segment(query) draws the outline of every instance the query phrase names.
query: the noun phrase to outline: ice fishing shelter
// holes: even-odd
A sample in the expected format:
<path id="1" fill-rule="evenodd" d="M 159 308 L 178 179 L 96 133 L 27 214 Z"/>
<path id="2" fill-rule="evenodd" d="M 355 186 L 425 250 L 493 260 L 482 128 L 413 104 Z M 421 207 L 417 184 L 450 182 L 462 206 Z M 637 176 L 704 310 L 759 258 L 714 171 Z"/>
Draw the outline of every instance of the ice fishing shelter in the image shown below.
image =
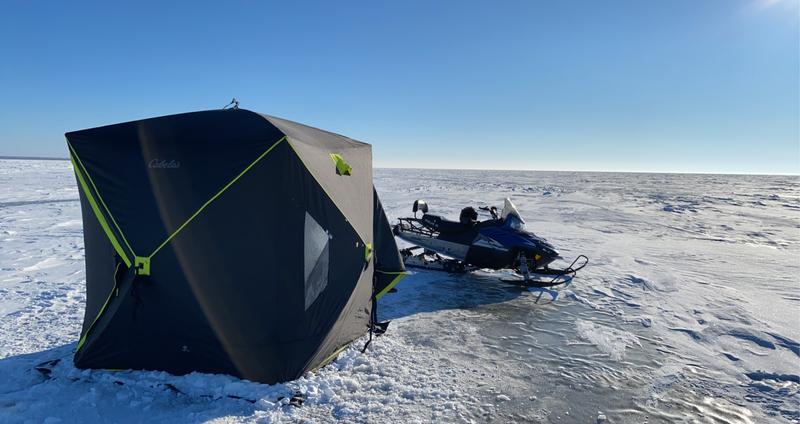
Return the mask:
<path id="1" fill-rule="evenodd" d="M 241 109 L 231 109 L 165 116 L 67 133 L 66 137 L 79 187 L 84 227 L 87 293 L 85 318 L 74 361 L 79 368 L 136 369 L 162 370 L 177 374 L 195 371 L 230 374 L 265 383 L 292 380 L 332 359 L 344 347 L 369 330 L 375 301 L 395 284 L 404 271 L 389 225 L 372 184 L 371 146 L 334 133 Z"/>

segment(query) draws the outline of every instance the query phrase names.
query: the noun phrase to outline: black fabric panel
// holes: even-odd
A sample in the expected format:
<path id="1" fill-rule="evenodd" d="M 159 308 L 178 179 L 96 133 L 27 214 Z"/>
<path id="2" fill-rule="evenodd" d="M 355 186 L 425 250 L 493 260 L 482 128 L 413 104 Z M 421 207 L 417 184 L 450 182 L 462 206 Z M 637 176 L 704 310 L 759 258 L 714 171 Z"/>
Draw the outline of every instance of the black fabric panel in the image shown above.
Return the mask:
<path id="1" fill-rule="evenodd" d="M 373 220 L 374 248 L 376 277 L 375 292 L 379 293 L 389 285 L 396 277 L 398 272 L 405 272 L 405 267 L 400 254 L 389 222 L 381 203 L 377 193 L 373 187 L 373 207 L 374 211 Z"/>
<path id="2" fill-rule="evenodd" d="M 258 114 L 243 110 L 197 112 L 149 119 L 69 133 L 66 135 L 135 252 L 140 256 L 147 256 L 193 213 L 204 203 L 274 143 L 283 137 L 282 133 Z"/>
<path id="3" fill-rule="evenodd" d="M 166 297 L 163 292 L 179 286 L 167 287 L 146 277 L 136 276 L 132 273 L 121 275 L 118 290 L 104 313 L 92 329 L 85 345 L 75 354 L 75 365 L 80 368 L 163 370 L 176 374 L 197 372 L 236 374 L 236 369 L 206 324 L 204 332 L 202 327 L 203 319 L 198 320 L 186 308 L 194 300 L 189 298 L 182 302 Z M 164 302 L 174 303 L 173 308 L 164 308 Z"/>
<path id="4" fill-rule="evenodd" d="M 119 291 L 115 290 L 115 294 L 109 299 L 109 303 L 104 312 L 93 325 L 84 345 L 74 354 L 74 363 L 79 368 L 119 368 L 112 365 L 119 362 L 119 354 L 126 354 L 126 346 L 120 343 L 109 342 L 105 336 L 118 337 L 123 334 L 127 336 L 130 332 L 131 327 L 128 322 L 116 319 L 117 313 L 124 300 L 129 298 L 132 283 L 133 272 L 127 269 L 125 274 L 119 280 L 122 284 L 118 287 Z M 125 325 L 124 331 L 106 331 L 112 322 L 121 323 Z"/>
<path id="5" fill-rule="evenodd" d="M 181 373 L 193 370 L 229 373 L 253 380 L 272 383 L 296 378 L 315 364 L 311 362 L 350 298 L 364 267 L 364 247 L 353 229 L 287 145 L 283 143 L 201 213 L 168 247 L 153 258 L 151 265 L 152 278 L 138 281 L 137 296 L 129 296 L 121 301 L 114 317 L 87 347 L 79 366 L 152 369 Z M 327 286 L 307 312 L 304 303 L 303 243 L 302 236 L 306 210 L 332 235 L 330 272 Z M 358 336 L 366 331 L 366 315 L 357 329 Z"/>
<path id="6" fill-rule="evenodd" d="M 316 351 L 338 317 L 355 286 L 363 265 L 363 246 L 353 230 L 296 156 L 288 144 L 282 144 L 223 195 L 175 239 L 174 248 L 196 296 L 238 370 L 238 375 L 253 380 L 272 383 L 296 378 L 307 370 L 307 361 Z M 304 298 L 303 229 L 306 211 L 331 234 L 329 280 L 327 286 L 306 312 Z"/>

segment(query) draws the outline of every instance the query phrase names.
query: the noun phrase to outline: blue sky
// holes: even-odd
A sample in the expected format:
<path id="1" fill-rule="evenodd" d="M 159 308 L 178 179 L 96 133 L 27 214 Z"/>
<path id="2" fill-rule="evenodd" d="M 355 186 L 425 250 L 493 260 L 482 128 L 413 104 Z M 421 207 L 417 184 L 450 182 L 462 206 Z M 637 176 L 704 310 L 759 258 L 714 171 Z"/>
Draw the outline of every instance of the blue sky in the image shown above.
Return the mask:
<path id="1" fill-rule="evenodd" d="M 306 123 L 373 143 L 375 166 L 458 168 L 678 172 L 800 173 L 800 0 L 550 1 L 446 1 L 358 2 L 128 2 L 3 2 L 0 26 L 0 155 L 67 156 L 63 132 L 135 119 L 224 106 L 235 95 L 245 108 Z"/>

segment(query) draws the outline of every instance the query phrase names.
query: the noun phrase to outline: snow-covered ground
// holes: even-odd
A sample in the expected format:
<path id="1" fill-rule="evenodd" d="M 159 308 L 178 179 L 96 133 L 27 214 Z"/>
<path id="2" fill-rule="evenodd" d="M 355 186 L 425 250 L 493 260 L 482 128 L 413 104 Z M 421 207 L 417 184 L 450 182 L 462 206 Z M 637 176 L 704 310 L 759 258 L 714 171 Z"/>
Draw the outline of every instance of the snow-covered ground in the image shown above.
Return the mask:
<path id="1" fill-rule="evenodd" d="M 585 253 L 592 260 L 570 286 L 554 291 L 526 290 L 498 283 L 498 274 L 484 271 L 462 277 L 418 271 L 380 301 L 380 316 L 393 320 L 388 332 L 360 354 L 361 341 L 331 365 L 291 383 L 267 386 L 218 375 L 173 376 L 158 372 L 83 371 L 72 367 L 71 358 L 83 319 L 84 285 L 82 236 L 77 187 L 68 161 L 0 161 L 0 422 L 281 422 L 290 421 L 401 422 L 466 421 L 580 423 L 741 422 L 800 422 L 800 179 L 794 177 L 474 171 L 376 170 L 376 185 L 390 218 L 409 215 L 412 200 L 426 198 L 433 212 L 456 217 L 461 206 L 501 205 L 503 197 L 512 197 L 533 231 L 551 241 L 566 258 Z M 306 399 L 301 407 L 289 406 L 289 398 L 299 393 Z M 34 370 L 41 363 L 55 360 L 48 373 Z"/>

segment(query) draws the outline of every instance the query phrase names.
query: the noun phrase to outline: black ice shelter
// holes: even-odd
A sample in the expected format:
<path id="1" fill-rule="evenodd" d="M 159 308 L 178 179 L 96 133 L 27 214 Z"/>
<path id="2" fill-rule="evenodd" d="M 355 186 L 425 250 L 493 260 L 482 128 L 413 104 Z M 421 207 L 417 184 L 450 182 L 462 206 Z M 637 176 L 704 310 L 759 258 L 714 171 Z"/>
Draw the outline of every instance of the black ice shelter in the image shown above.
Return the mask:
<path id="1" fill-rule="evenodd" d="M 136 369 L 159 370 L 180 374 L 194 371 L 229 374 L 268 384 L 293 379 L 330 361 L 344 347 L 370 329 L 375 300 L 388 291 L 405 271 L 387 220 L 372 183 L 371 146 L 340 135 L 247 110 L 237 109 L 197 112 L 147 119 L 67 133 L 66 137 L 79 187 L 84 229 L 87 293 L 85 318 L 74 361 L 79 368 Z"/>

